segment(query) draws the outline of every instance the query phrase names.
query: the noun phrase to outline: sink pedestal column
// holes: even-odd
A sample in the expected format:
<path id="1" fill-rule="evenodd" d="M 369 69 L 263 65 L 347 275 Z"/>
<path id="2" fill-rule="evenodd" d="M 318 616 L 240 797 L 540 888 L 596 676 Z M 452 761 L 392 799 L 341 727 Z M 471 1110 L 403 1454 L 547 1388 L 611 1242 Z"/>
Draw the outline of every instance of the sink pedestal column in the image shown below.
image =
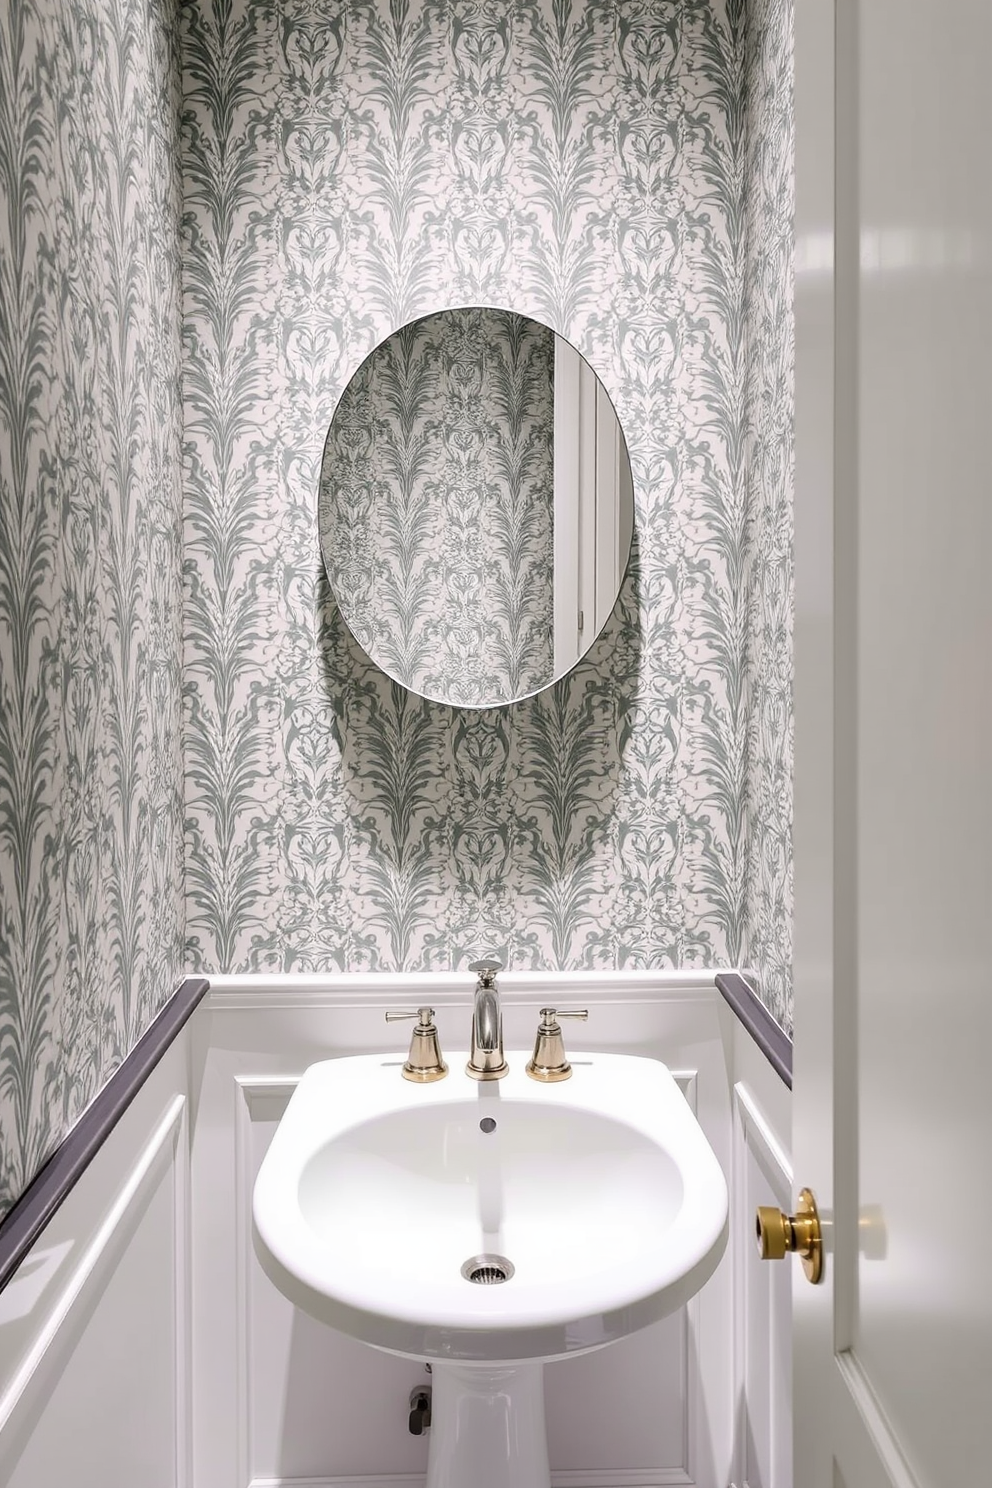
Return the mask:
<path id="1" fill-rule="evenodd" d="M 491 1365 L 456 1363 L 432 1360 L 432 1415 L 426 1488 L 550 1488 L 544 1412 L 543 1362 Z"/>

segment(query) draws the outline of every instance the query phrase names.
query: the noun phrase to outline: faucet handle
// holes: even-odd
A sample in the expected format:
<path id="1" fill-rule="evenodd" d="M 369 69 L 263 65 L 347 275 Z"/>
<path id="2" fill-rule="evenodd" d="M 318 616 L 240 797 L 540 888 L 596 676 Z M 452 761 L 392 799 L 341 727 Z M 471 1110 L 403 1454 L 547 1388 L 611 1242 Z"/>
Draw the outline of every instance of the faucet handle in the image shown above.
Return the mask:
<path id="1" fill-rule="evenodd" d="M 402 1068 L 403 1077 L 414 1082 L 427 1083 L 441 1079 L 446 1075 L 448 1068 L 442 1058 L 437 1030 L 434 1020 L 434 1009 L 424 1006 L 415 1011 L 397 1010 L 385 1011 L 385 1021 L 390 1022 L 416 1017 L 419 1021 L 412 1032 L 409 1054 Z"/>
<path id="2" fill-rule="evenodd" d="M 571 1076 L 572 1069 L 566 1057 L 561 1029 L 557 1019 L 561 1017 L 588 1018 L 588 1010 L 558 1010 L 552 1006 L 540 1009 L 541 1019 L 537 1033 L 533 1056 L 526 1066 L 526 1073 L 532 1078 L 541 1082 L 552 1082 L 565 1080 Z"/>
<path id="3" fill-rule="evenodd" d="M 502 963 L 492 958 L 483 958 L 470 963 L 467 969 L 478 975 L 481 985 L 488 988 L 493 986 L 497 974 L 504 969 Z"/>

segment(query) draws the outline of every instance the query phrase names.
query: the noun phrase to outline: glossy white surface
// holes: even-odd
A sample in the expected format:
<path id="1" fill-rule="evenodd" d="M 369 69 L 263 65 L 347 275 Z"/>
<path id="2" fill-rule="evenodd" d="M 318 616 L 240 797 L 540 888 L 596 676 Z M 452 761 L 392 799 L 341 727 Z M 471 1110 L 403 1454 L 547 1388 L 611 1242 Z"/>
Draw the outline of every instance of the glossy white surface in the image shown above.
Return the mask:
<path id="1" fill-rule="evenodd" d="M 145 1488 L 188 1488 L 190 1477 L 189 1303 L 187 1250 L 188 1144 L 188 1035 L 185 1028 L 162 1057 L 0 1296 L 0 1483 L 6 1488 L 106 1488 L 110 1484 L 141 1484 Z"/>
<path id="2" fill-rule="evenodd" d="M 418 1356 L 482 1361 L 551 1358 L 599 1347 L 658 1320 L 692 1297 L 716 1268 L 726 1240 L 727 1192 L 721 1168 L 668 1069 L 657 1061 L 627 1055 L 587 1054 L 573 1058 L 574 1076 L 562 1084 L 540 1085 L 524 1075 L 527 1052 L 510 1053 L 511 1073 L 502 1081 L 475 1083 L 462 1074 L 465 1054 L 449 1055 L 449 1078 L 425 1087 L 401 1079 L 399 1058 L 366 1055 L 322 1062 L 307 1069 L 280 1123 L 256 1181 L 253 1207 L 257 1256 L 272 1279 L 292 1302 L 344 1332 L 382 1348 Z M 516 1270 L 510 1281 L 498 1286 L 475 1286 L 461 1277 L 462 1262 L 485 1251 L 507 1256 Z M 497 1126 L 487 1134 L 478 1124 L 489 1117 Z"/>
<path id="3" fill-rule="evenodd" d="M 425 1488 L 551 1488 L 544 1411 L 543 1364 L 536 1362 L 494 1367 L 436 1362 L 434 1366 L 431 1438 Z"/>
<path id="4" fill-rule="evenodd" d="M 992 42 L 992 12 L 985 0 L 955 6 L 876 0 L 840 6 L 815 0 L 796 8 L 800 231 L 822 230 L 814 199 L 833 212 L 836 253 L 824 318 L 812 314 L 818 287 L 797 280 L 797 408 L 819 408 L 833 448 L 797 432 L 797 616 L 807 616 L 796 647 L 796 1181 L 815 1189 L 830 1227 L 826 1283 L 815 1290 L 796 1279 L 797 1480 L 809 1487 L 979 1483 L 989 1480 L 988 1406 L 992 1359 L 992 1303 L 981 1237 L 992 1220 L 986 1173 L 992 1097 L 987 1068 L 992 1027 L 987 926 L 992 898 L 992 695 L 988 447 L 992 384 L 992 193 L 989 189 L 988 57 Z M 949 1210 L 968 1214 L 964 1239 L 949 1232 Z"/>

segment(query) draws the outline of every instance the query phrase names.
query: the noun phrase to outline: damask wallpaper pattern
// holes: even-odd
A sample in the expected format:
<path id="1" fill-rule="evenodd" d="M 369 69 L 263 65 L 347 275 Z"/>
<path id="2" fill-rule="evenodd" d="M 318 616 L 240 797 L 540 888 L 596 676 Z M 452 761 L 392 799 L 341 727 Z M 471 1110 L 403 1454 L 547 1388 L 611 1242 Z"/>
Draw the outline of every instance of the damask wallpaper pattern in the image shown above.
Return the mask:
<path id="1" fill-rule="evenodd" d="M 0 1211 L 6 1208 L 151 1017 L 183 968 L 179 617 L 180 430 L 184 422 L 186 966 L 305 969 L 461 966 L 483 947 L 522 967 L 747 965 L 776 1015 L 790 1022 L 791 806 L 791 14 L 784 0 L 518 0 L 359 0 L 326 9 L 296 0 L 183 0 L 178 10 L 183 88 L 183 407 L 178 397 L 176 19 L 168 0 L 12 0 L 0 14 Z M 632 569 L 605 634 L 573 676 L 509 710 L 459 711 L 419 700 L 387 682 L 348 637 L 322 579 L 315 523 L 319 460 L 330 417 L 349 378 L 378 340 L 414 317 L 469 302 L 516 305 L 577 343 L 612 393 L 631 449 L 637 507 Z"/>
<path id="2" fill-rule="evenodd" d="M 14 0 L 0 8 L 0 1214 L 8 1208 L 177 983 L 183 956 L 180 721 L 181 652 L 178 271 L 178 75 L 173 18 L 165 0 Z"/>
<path id="3" fill-rule="evenodd" d="M 320 540 L 331 589 L 352 634 L 385 672 L 423 696 L 475 708 L 523 696 L 549 684 L 554 674 L 554 335 L 549 329 L 517 314 L 491 308 L 459 308 L 416 321 L 396 332 L 371 354 L 349 383 L 336 407 L 322 462 L 318 508 Z"/>
<path id="4" fill-rule="evenodd" d="M 742 134 L 744 229 L 744 479 L 749 516 L 746 568 L 749 715 L 747 736 L 748 886 L 742 958 L 763 1001 L 787 1031 L 792 1027 L 793 497 L 794 318 L 793 309 L 794 199 L 792 0 L 746 0 L 742 29 Z"/>
<path id="5" fill-rule="evenodd" d="M 190 958 L 205 969 L 456 968 L 488 948 L 516 967 L 695 966 L 740 960 L 747 914 L 747 655 L 739 592 L 749 528 L 740 465 L 743 334 L 741 293 L 742 207 L 730 122 L 739 106 L 739 57 L 723 0 L 519 0 L 511 6 L 468 0 L 356 0 L 342 7 L 243 0 L 183 6 L 185 239 L 187 888 Z M 632 569 L 605 634 L 574 673 L 545 693 L 506 710 L 458 711 L 412 697 L 382 677 L 347 636 L 320 571 L 315 499 L 323 438 L 343 387 L 375 344 L 413 317 L 467 303 L 509 304 L 555 328 L 584 352 L 613 397 L 630 449 L 637 505 Z"/>

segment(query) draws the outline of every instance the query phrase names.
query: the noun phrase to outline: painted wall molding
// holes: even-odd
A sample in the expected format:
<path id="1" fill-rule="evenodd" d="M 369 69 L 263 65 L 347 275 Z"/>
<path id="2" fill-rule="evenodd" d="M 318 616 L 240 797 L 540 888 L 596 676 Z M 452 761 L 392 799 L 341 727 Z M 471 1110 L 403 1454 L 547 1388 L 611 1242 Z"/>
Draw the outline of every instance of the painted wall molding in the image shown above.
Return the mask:
<path id="1" fill-rule="evenodd" d="M 208 988 L 203 976 L 190 976 L 181 982 L 138 1040 L 88 1106 L 49 1159 L 0 1224 L 0 1293 L 27 1254 L 83 1175 L 156 1066 L 168 1051 Z"/>
<path id="2" fill-rule="evenodd" d="M 70 1192 L 0 1298 L 0 1481 L 14 1488 L 46 1488 L 58 1482 L 103 1480 L 110 1441 L 119 1480 L 168 1483 L 168 1488 L 187 1488 L 191 1480 L 189 1126 L 190 1110 L 186 1037 L 176 1040 Z"/>
<path id="3" fill-rule="evenodd" d="M 146 1029 L 133 1048 L 101 1088 L 41 1170 L 0 1224 L 0 1293 L 7 1284 L 22 1261 L 81 1177 L 161 1059 L 165 1056 L 208 988 L 204 978 L 189 977 L 183 980 Z"/>
<path id="4" fill-rule="evenodd" d="M 209 976 L 208 1007 L 217 1010 L 279 1010 L 308 1007 L 403 1007 L 428 994 L 441 1005 L 471 1004 L 476 977 L 470 972 L 453 972 L 293 974 L 253 973 Z M 716 985 L 714 971 L 543 971 L 521 972 L 503 971 L 498 978 L 503 1004 L 516 1005 L 549 998 L 656 1003 L 713 997 Z"/>
<path id="5" fill-rule="evenodd" d="M 60 1332 L 67 1329 L 73 1311 L 84 1307 L 131 1236 L 143 1210 L 143 1202 L 156 1182 L 160 1181 L 165 1163 L 175 1159 L 186 1106 L 185 1095 L 177 1095 L 131 1169 L 96 1234 L 72 1270 L 20 1367 L 0 1398 L 0 1433 L 5 1431 Z"/>
<path id="6" fill-rule="evenodd" d="M 777 1022 L 744 975 L 736 971 L 716 973 L 715 984 L 729 1005 L 778 1075 L 791 1091 L 792 1085 L 792 1038 Z"/>
<path id="7" fill-rule="evenodd" d="M 695 1480 L 678 1469 L 673 1470 L 618 1473 L 590 1472 L 551 1472 L 552 1488 L 695 1488 Z M 426 1477 L 422 1474 L 395 1474 L 308 1478 L 252 1478 L 248 1488 L 424 1488 Z"/>
<path id="8" fill-rule="evenodd" d="M 734 1434 L 733 1488 L 792 1488 L 791 1415 L 791 1259 L 777 1265 L 759 1260 L 754 1240 L 754 1212 L 757 1204 L 774 1204 L 791 1213 L 793 1172 L 785 1134 L 779 1128 L 790 1103 L 770 1064 L 752 1055 L 745 1077 L 734 1082 L 732 1157 L 729 1177 L 732 1213 L 736 1216 L 732 1247 L 733 1280 Z M 738 1028 L 738 1047 L 749 1036 Z"/>

